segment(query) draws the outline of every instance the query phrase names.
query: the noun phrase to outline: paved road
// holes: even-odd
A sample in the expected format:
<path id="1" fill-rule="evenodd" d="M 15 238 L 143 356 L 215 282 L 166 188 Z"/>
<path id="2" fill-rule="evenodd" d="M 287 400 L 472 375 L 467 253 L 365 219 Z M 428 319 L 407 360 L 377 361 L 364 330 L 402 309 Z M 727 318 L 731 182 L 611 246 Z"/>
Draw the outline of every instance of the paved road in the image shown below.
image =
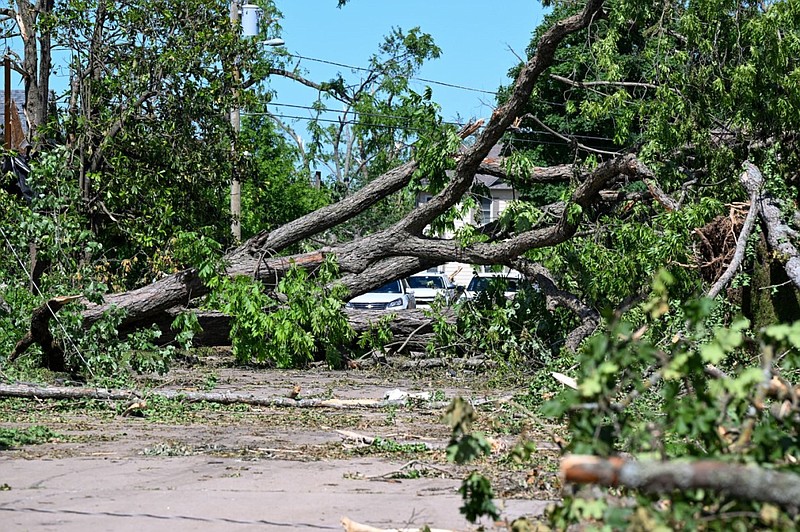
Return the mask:
<path id="1" fill-rule="evenodd" d="M 246 460 L 203 456 L 171 457 L 78 457 L 30 460 L 16 459 L 0 454 L 0 483 L 11 488 L 0 493 L 0 529 L 18 531 L 141 531 L 342 530 L 339 520 L 343 516 L 378 527 L 419 526 L 426 524 L 460 530 L 474 529 L 459 515 L 460 497 L 456 491 L 459 480 L 432 478 L 396 481 L 370 480 L 366 477 L 378 476 L 399 469 L 403 463 L 370 458 L 343 461 L 337 460 L 308 462 L 273 459 Z M 547 502 L 514 500 L 506 503 L 504 513 L 510 517 L 542 513 Z"/>

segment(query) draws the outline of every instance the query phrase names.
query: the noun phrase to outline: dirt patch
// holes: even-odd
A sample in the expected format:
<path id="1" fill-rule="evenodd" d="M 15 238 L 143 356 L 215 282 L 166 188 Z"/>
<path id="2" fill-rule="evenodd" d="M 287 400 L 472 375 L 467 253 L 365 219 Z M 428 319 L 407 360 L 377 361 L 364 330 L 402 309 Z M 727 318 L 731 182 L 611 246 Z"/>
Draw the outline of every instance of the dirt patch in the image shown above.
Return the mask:
<path id="1" fill-rule="evenodd" d="M 547 501 L 557 497 L 556 449 L 548 439 L 549 428 L 515 410 L 509 398 L 519 390 L 488 388 L 481 378 L 465 372 L 399 372 L 376 369 L 341 372 L 324 370 L 284 371 L 232 367 L 220 356 L 148 381 L 148 386 L 160 389 L 232 391 L 282 398 L 299 389 L 300 398 L 383 400 L 393 389 L 413 394 L 407 402 L 378 408 L 307 408 L 189 403 L 145 397 L 145 407 L 96 400 L 74 401 L 0 400 L 0 419 L 5 427 L 45 426 L 59 435 L 55 441 L 0 451 L 0 486 L 0 509 L 14 529 L 61 530 L 95 529 L 206 530 L 256 527 L 271 529 L 342 529 L 338 522 L 343 515 L 376 526 L 429 525 L 464 530 L 474 529 L 458 514 L 461 501 L 457 490 L 468 469 L 447 463 L 445 453 L 450 431 L 442 421 L 443 408 L 433 406 L 458 395 L 480 403 L 478 425 L 492 438 L 493 454 L 476 466 L 491 477 L 505 519 L 541 514 Z M 522 437 L 535 440 L 539 450 L 531 463 L 514 465 L 509 452 Z"/>

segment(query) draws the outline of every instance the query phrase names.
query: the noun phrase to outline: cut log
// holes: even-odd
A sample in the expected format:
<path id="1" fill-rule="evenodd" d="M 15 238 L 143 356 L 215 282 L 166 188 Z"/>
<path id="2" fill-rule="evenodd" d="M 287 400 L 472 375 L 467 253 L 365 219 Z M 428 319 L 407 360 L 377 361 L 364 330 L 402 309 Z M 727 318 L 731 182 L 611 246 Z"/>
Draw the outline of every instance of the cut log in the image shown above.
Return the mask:
<path id="1" fill-rule="evenodd" d="M 425 531 L 432 532 L 455 532 L 455 531 L 448 529 L 431 528 L 427 526 L 422 527 L 404 528 L 392 528 L 390 529 L 378 528 L 363 524 L 353 521 L 347 517 L 343 517 L 341 520 L 345 532 L 421 532 Z"/>
<path id="2" fill-rule="evenodd" d="M 797 508 L 800 500 L 800 476 L 792 473 L 783 473 L 752 466 L 746 466 L 710 460 L 657 462 L 628 460 L 620 457 L 601 458 L 593 456 L 574 455 L 563 458 L 561 464 L 561 474 L 566 482 L 597 484 L 607 486 L 620 486 L 652 493 L 668 493 L 674 490 L 703 489 L 715 491 L 732 498 L 747 501 L 769 502 L 787 508 Z"/>

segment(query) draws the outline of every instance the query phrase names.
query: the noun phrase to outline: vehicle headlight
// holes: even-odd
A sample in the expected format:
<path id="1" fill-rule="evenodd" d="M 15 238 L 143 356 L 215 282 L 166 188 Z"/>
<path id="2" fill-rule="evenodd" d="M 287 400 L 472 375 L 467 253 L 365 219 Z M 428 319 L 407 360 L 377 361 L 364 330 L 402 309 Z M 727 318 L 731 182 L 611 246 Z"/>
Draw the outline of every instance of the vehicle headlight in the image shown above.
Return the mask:
<path id="1" fill-rule="evenodd" d="M 404 303 L 403 298 L 399 298 L 392 301 L 387 304 L 387 308 L 403 307 Z"/>
<path id="2" fill-rule="evenodd" d="M 352 303 L 351 302 L 347 302 L 345 305 L 345 308 L 351 309 L 354 308 Z"/>

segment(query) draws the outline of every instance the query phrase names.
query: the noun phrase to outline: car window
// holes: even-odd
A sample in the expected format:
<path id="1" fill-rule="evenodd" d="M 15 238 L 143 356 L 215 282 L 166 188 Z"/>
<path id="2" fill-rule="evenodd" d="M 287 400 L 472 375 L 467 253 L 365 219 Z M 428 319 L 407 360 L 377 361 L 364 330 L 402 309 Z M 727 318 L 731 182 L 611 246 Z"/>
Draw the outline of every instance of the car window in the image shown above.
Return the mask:
<path id="1" fill-rule="evenodd" d="M 435 276 L 413 276 L 408 278 L 408 282 L 411 288 L 436 288 L 440 289 L 445 287 L 441 277 Z"/>
<path id="2" fill-rule="evenodd" d="M 375 293 L 403 293 L 399 281 L 392 281 L 378 288 L 373 291 Z"/>
<path id="3" fill-rule="evenodd" d="M 488 279 L 479 277 L 473 277 L 470 282 L 467 288 L 468 291 L 474 291 L 472 292 L 480 291 L 484 291 L 488 285 Z"/>
<path id="4" fill-rule="evenodd" d="M 472 278 L 467 288 L 468 291 L 474 292 L 485 291 L 488 287 L 490 282 L 493 281 L 506 284 L 504 290 L 508 292 L 517 292 L 519 289 L 518 280 L 516 279 L 500 277 L 476 277 L 478 276 Z"/>

